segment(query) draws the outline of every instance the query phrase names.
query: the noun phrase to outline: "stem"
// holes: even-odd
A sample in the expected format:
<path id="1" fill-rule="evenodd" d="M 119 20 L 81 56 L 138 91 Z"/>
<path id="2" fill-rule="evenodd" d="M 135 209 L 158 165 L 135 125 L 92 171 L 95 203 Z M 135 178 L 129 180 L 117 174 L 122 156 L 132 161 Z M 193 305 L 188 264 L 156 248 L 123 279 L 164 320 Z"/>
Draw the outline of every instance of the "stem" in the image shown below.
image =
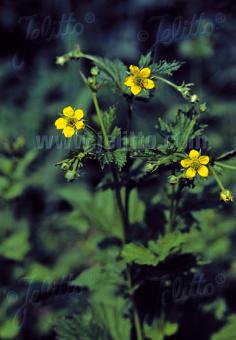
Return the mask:
<path id="1" fill-rule="evenodd" d="M 99 106 L 96 93 L 94 92 L 92 92 L 92 97 L 93 101 L 96 111 L 101 128 L 103 134 L 104 140 L 104 144 L 106 148 L 109 148 L 109 141 L 108 137 L 103 121 L 101 112 Z"/>
<path id="2" fill-rule="evenodd" d="M 175 222 L 176 216 L 176 211 L 178 206 L 177 201 L 178 203 L 178 199 L 177 195 L 179 194 L 180 189 L 179 184 L 172 186 L 171 200 L 170 209 L 170 217 L 169 224 L 167 224 L 168 230 L 167 228 L 167 232 L 171 232 L 173 230 Z"/>
<path id="3" fill-rule="evenodd" d="M 129 137 L 131 132 L 132 124 L 133 107 L 133 103 L 134 97 L 129 97 L 127 98 L 128 104 L 128 112 L 127 127 L 127 136 Z"/>
<path id="4" fill-rule="evenodd" d="M 179 86 L 168 80 L 160 76 L 155 76 L 155 79 L 158 79 L 164 83 L 165 83 L 170 86 L 172 87 L 179 92 L 180 92 L 179 87 Z"/>
<path id="5" fill-rule="evenodd" d="M 229 169 L 232 170 L 236 170 L 236 167 L 234 166 L 221 163 L 222 162 L 215 161 L 215 164 L 223 168 Z"/>
<path id="6" fill-rule="evenodd" d="M 188 143 L 189 140 L 192 133 L 194 127 L 196 123 L 196 117 L 192 118 L 192 119 L 188 128 L 188 130 L 186 134 L 186 137 L 183 143 L 182 142 L 182 147 L 185 148 Z"/>
<path id="7" fill-rule="evenodd" d="M 141 324 L 138 313 L 136 308 L 134 306 L 134 319 L 135 327 L 137 338 L 137 340 L 141 340 L 143 339 L 142 335 L 142 331 Z"/>
<path id="8" fill-rule="evenodd" d="M 115 193 L 118 206 L 121 216 L 123 224 L 123 230 L 122 241 L 124 245 L 126 241 L 126 232 L 129 227 L 128 215 L 125 210 L 122 203 L 121 192 L 117 172 L 115 167 L 114 164 L 111 164 L 111 171 L 113 176 L 115 189 Z M 105 147 L 109 149 L 110 145 L 106 130 L 103 121 L 102 116 L 97 98 L 96 93 L 92 91 L 92 97 L 93 101 L 99 121 L 103 135 L 104 139 L 104 143 Z M 142 335 L 142 331 L 141 324 L 134 300 L 133 301 L 133 314 L 135 327 L 137 338 L 137 340 L 143 340 Z M 127 273 L 128 286 L 131 290 L 132 286 L 131 276 L 130 274 L 128 266 L 126 271 Z"/>
<path id="9" fill-rule="evenodd" d="M 217 183 L 222 191 L 225 190 L 225 189 L 221 181 L 220 180 L 220 179 L 215 170 L 213 167 L 214 166 L 209 166 L 210 169 Z"/>
<path id="10" fill-rule="evenodd" d="M 123 229 L 123 235 L 122 237 L 124 242 L 126 242 L 126 232 L 128 228 L 128 222 L 127 217 L 125 211 L 123 207 L 122 201 L 120 188 L 118 176 L 116 170 L 116 169 L 112 163 L 111 166 L 111 170 L 113 177 L 114 181 L 115 193 L 118 206 L 121 216 L 124 228 Z M 108 137 L 103 121 L 102 116 L 97 98 L 96 92 L 92 92 L 92 97 L 96 111 L 101 128 L 103 135 L 105 148 L 108 149 L 110 148 L 110 145 Z"/>
<path id="11" fill-rule="evenodd" d="M 119 181 L 116 170 L 113 164 L 111 164 L 111 171 L 113 176 L 115 191 L 116 198 L 119 210 L 121 215 L 123 226 L 123 235 L 122 239 L 123 243 L 126 243 L 127 237 L 127 231 L 129 227 L 128 218 L 126 214 L 126 212 L 123 206 L 122 201 L 120 188 Z"/>

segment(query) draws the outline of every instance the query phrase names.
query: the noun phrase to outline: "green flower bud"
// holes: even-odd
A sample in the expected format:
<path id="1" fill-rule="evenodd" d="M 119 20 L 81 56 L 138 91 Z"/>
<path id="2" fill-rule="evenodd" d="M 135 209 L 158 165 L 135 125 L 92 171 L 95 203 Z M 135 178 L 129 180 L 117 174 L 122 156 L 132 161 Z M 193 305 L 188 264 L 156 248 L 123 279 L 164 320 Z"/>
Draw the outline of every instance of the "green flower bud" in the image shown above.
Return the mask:
<path id="1" fill-rule="evenodd" d="M 76 179 L 76 172 L 72 170 L 67 170 L 65 176 L 65 178 L 68 179 L 66 180 L 70 182 Z"/>
<path id="2" fill-rule="evenodd" d="M 69 166 L 70 167 L 68 163 L 64 162 L 61 164 L 61 169 L 64 170 L 69 170 Z"/>
<path id="3" fill-rule="evenodd" d="M 64 56 L 59 56 L 58 58 L 57 56 L 56 63 L 58 65 L 63 66 L 65 64 L 66 60 Z"/>
<path id="4" fill-rule="evenodd" d="M 194 103 L 198 101 L 199 99 L 199 98 L 196 94 L 192 94 L 194 95 L 191 95 L 190 99 L 191 103 Z"/>
<path id="5" fill-rule="evenodd" d="M 91 73 L 93 76 L 97 76 L 99 74 L 99 70 L 98 67 L 94 66 L 96 67 L 92 67 L 91 69 Z"/>
<path id="6" fill-rule="evenodd" d="M 156 166 L 156 164 L 152 163 L 147 163 L 145 166 L 144 170 L 147 172 L 151 172 L 155 170 Z"/>
<path id="7" fill-rule="evenodd" d="M 199 108 L 201 112 L 205 112 L 207 109 L 206 103 L 204 103 L 200 105 Z"/>
<path id="8" fill-rule="evenodd" d="M 179 180 L 179 177 L 172 175 L 168 177 L 168 180 L 170 184 L 177 184 Z"/>

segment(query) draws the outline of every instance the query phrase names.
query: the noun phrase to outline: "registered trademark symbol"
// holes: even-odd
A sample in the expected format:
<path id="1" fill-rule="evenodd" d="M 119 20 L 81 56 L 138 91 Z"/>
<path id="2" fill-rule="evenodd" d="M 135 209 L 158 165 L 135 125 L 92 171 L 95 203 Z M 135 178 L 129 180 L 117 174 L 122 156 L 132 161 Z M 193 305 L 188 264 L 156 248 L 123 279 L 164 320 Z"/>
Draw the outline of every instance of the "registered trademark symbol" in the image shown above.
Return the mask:
<path id="1" fill-rule="evenodd" d="M 87 12 L 85 15 L 84 19 L 87 24 L 91 24 L 95 22 L 96 18 L 94 13 L 92 12 Z"/>
<path id="2" fill-rule="evenodd" d="M 141 40 L 139 41 L 144 42 L 148 40 L 149 38 L 149 33 L 147 31 L 143 30 L 142 30 L 138 32 L 137 36 L 138 40 Z"/>
<path id="3" fill-rule="evenodd" d="M 226 17 L 224 13 L 218 12 L 220 13 L 218 13 L 215 15 L 215 19 L 216 23 L 221 24 L 222 24 L 226 21 Z"/>
<path id="4" fill-rule="evenodd" d="M 215 278 L 215 282 L 220 285 L 223 284 L 224 284 L 225 280 L 226 280 L 225 275 L 224 273 L 218 273 Z"/>

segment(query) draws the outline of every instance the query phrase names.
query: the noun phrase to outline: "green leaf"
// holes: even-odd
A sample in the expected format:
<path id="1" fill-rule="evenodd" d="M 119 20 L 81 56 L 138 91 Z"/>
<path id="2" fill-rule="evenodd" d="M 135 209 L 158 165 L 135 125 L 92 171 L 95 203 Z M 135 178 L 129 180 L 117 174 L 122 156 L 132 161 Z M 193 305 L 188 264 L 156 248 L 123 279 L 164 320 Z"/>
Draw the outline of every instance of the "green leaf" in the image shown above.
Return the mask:
<path id="1" fill-rule="evenodd" d="M 117 149 L 113 152 L 114 160 L 119 169 L 120 172 L 126 163 L 127 159 L 127 151 L 124 149 Z"/>
<path id="2" fill-rule="evenodd" d="M 101 278 L 102 273 L 102 269 L 100 265 L 96 265 L 84 271 L 78 276 L 78 277 L 71 282 L 72 284 L 80 286 L 84 286 L 89 288 L 92 289 L 96 289 L 97 286 Z"/>
<path id="3" fill-rule="evenodd" d="M 22 230 L 17 232 L 5 239 L 0 245 L 0 256 L 2 256 L 6 258 L 18 261 L 23 260 L 23 259 L 30 249 L 30 246 L 28 242 L 28 233 L 26 230 Z"/>
<path id="4" fill-rule="evenodd" d="M 150 65 L 151 61 L 151 51 L 149 52 L 145 55 L 142 55 L 140 58 L 140 59 L 138 63 L 140 68 L 148 67 Z"/>
<path id="5" fill-rule="evenodd" d="M 17 336 L 20 330 L 20 327 L 19 322 L 17 318 L 13 318 L 15 319 L 9 319 L 4 322 L 0 325 L 0 338 L 3 339 L 16 339 Z"/>
<path id="6" fill-rule="evenodd" d="M 133 262 L 140 265 L 153 265 L 155 266 L 158 262 L 158 260 L 156 256 L 148 249 L 143 246 L 134 244 L 135 243 L 129 243 L 124 246 L 121 255 L 127 263 L 129 263 Z"/>
<path id="7" fill-rule="evenodd" d="M 193 139 L 197 137 L 202 135 L 204 130 L 206 126 L 199 124 L 196 120 L 195 116 L 189 117 L 186 112 L 178 111 L 176 118 L 174 122 L 169 123 L 165 121 L 161 118 L 159 118 L 158 123 L 156 127 L 161 135 L 166 139 L 168 139 L 168 144 L 172 143 L 177 149 L 181 151 L 185 149 L 190 139 Z"/>
<path id="8" fill-rule="evenodd" d="M 13 163 L 11 159 L 1 156 L 0 159 L 0 173 L 1 173 L 5 175 L 9 176 L 9 175 L 13 168 Z"/>
<path id="9" fill-rule="evenodd" d="M 219 331 L 215 333 L 211 336 L 211 340 L 233 340 L 235 339 L 236 331 L 236 314 L 233 314 L 228 317 L 227 322 Z"/>
<path id="10" fill-rule="evenodd" d="M 150 325 L 146 323 L 144 325 L 144 332 L 147 339 L 154 340 L 163 340 L 167 337 L 175 334 L 178 330 L 178 324 L 176 323 L 172 323 L 168 321 L 161 319 L 157 319 Z"/>
<path id="11" fill-rule="evenodd" d="M 0 192 L 3 192 L 9 185 L 9 181 L 6 177 L 2 176 L 0 176 Z"/>
<path id="12" fill-rule="evenodd" d="M 115 258 L 110 257 L 110 261 L 107 261 L 107 256 L 104 260 L 105 264 L 98 264 L 83 272 L 76 279 L 72 281 L 72 285 L 86 286 L 90 288 L 90 298 L 89 298 L 91 307 L 96 318 L 103 327 L 110 335 L 111 339 L 118 340 L 122 339 L 126 340 L 130 340 L 130 335 L 131 325 L 130 321 L 127 317 L 127 314 L 130 307 L 129 301 L 119 296 L 117 292 L 125 283 L 123 274 L 125 267 L 123 261 L 118 262 L 116 259 L 118 254 L 118 250 L 115 254 Z"/>
<path id="13" fill-rule="evenodd" d="M 186 233 L 182 233 L 178 231 L 173 232 L 165 234 L 165 235 L 159 237 L 157 241 L 152 240 L 148 242 L 148 247 L 152 252 L 158 256 L 158 263 L 164 261 L 167 257 L 173 253 L 181 250 L 181 246 L 185 244 L 188 234 Z"/>
<path id="14" fill-rule="evenodd" d="M 143 221 L 144 217 L 145 209 L 145 205 L 141 199 L 139 198 L 138 191 L 135 189 L 134 189 L 130 192 L 129 203 L 129 220 L 131 224 L 136 223 L 140 223 Z"/>
<path id="15" fill-rule="evenodd" d="M 7 190 L 4 194 L 4 198 L 7 200 L 12 200 L 21 195 L 25 187 L 25 183 L 21 182 L 17 182 L 13 184 L 12 184 Z"/>
<path id="16" fill-rule="evenodd" d="M 111 128 L 113 123 L 114 123 L 116 116 L 116 108 L 113 106 L 112 106 L 107 109 L 107 110 L 103 112 L 103 120 L 105 128 L 107 133 L 110 133 Z"/>
<path id="17" fill-rule="evenodd" d="M 155 266 L 164 261 L 166 258 L 174 253 L 181 251 L 183 246 L 188 239 L 188 233 L 182 233 L 177 231 L 172 233 L 168 233 L 164 235 L 159 237 L 158 240 L 154 241 L 152 240 L 148 242 L 148 248 L 141 245 L 137 245 L 132 243 L 125 245 L 122 251 L 122 256 L 126 262 L 133 262 L 137 264 L 144 265 L 151 265 Z"/>
<path id="18" fill-rule="evenodd" d="M 109 86 L 112 88 L 117 87 L 122 90 L 125 91 L 126 89 L 124 85 L 124 80 L 127 74 L 127 67 L 119 60 L 111 60 L 104 58 L 97 57 L 98 61 L 99 59 L 99 63 L 94 62 L 101 72 L 98 74 L 97 79 L 97 83 L 103 85 Z M 103 67 L 100 62 L 101 62 L 105 65 Z"/>
<path id="19" fill-rule="evenodd" d="M 182 66 L 183 62 L 174 61 L 170 62 L 167 62 L 166 60 L 162 60 L 155 64 L 150 65 L 150 67 L 152 71 L 152 75 L 159 75 L 163 74 L 170 75 L 170 76 Z"/>
<path id="20" fill-rule="evenodd" d="M 35 158 L 37 154 L 37 150 L 33 149 L 34 150 L 30 150 L 21 160 L 20 159 L 13 174 L 15 179 L 20 179 L 24 175 L 27 168 L 32 162 Z"/>
<path id="21" fill-rule="evenodd" d="M 121 129 L 118 127 L 114 127 L 114 128 L 110 136 L 110 140 L 113 142 L 119 137 L 121 133 Z"/>

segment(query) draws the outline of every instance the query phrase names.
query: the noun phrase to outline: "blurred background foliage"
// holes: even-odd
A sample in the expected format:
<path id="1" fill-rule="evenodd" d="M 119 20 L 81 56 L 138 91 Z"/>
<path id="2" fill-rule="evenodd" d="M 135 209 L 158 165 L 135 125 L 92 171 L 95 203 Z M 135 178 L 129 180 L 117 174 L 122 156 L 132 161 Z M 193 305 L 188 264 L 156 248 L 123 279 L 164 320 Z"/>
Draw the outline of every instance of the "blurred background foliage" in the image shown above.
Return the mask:
<path id="1" fill-rule="evenodd" d="M 38 136 L 56 136 L 54 121 L 61 109 L 68 105 L 81 107 L 91 116 L 93 109 L 90 95 L 80 79 L 76 61 L 62 67 L 55 64 L 56 56 L 66 53 L 79 43 L 83 51 L 109 58 L 120 58 L 128 64 L 137 62 L 140 55 L 152 49 L 156 60 L 161 59 L 186 61 L 184 65 L 175 75 L 175 82 L 195 82 L 197 91 L 208 104 L 208 112 L 202 116 L 203 124 L 208 124 L 207 137 L 210 148 L 217 154 L 235 148 L 236 102 L 235 98 L 236 72 L 235 24 L 236 20 L 235 5 L 233 1 L 207 1 L 144 0 L 111 2 L 105 0 L 82 2 L 65 0 L 55 1 L 2 0 L 0 4 L 0 30 L 2 45 L 0 71 L 0 245 L 0 339 L 13 339 L 109 339 L 110 335 L 116 340 L 127 339 L 131 325 L 124 319 L 118 320 L 127 306 L 121 297 L 113 298 L 113 283 L 119 281 L 122 266 L 112 270 L 112 258 L 117 257 L 115 242 L 119 234 L 119 219 L 112 192 L 96 190 L 101 175 L 100 171 L 88 162 L 78 181 L 72 184 L 66 183 L 62 173 L 54 164 L 64 158 L 68 150 L 55 146 L 47 148 L 40 147 Z M 192 217 L 199 229 L 192 233 L 188 248 L 200 254 L 204 261 L 202 269 L 206 280 L 215 284 L 215 296 L 190 298 L 179 306 L 173 301 L 168 315 L 178 314 L 180 309 L 184 316 L 177 333 L 177 324 L 163 322 L 160 318 L 151 329 L 146 323 L 146 338 L 158 340 L 167 336 L 171 339 L 207 339 L 222 340 L 236 334 L 236 305 L 233 298 L 236 289 L 235 230 L 235 209 L 233 205 L 224 205 L 218 201 L 218 192 L 213 196 L 199 196 L 199 186 L 187 193 L 185 198 L 194 213 Z M 163 217 L 161 196 L 163 190 L 161 178 L 154 187 L 147 186 L 133 193 L 130 212 L 132 223 L 139 228 L 147 228 L 147 235 L 158 235 Z M 175 117 L 177 108 L 184 106 L 182 99 L 173 90 L 157 85 L 158 94 L 148 104 L 140 103 L 136 106 L 133 130 L 154 134 L 158 116 Z M 96 284 L 97 292 L 94 296 L 95 305 L 102 298 L 110 320 L 102 320 L 108 324 L 109 332 L 99 328 L 84 296 L 75 291 L 69 292 L 65 282 L 75 280 L 79 284 Z M 126 107 L 123 100 L 106 91 L 103 98 L 105 107 L 115 103 L 118 107 L 120 126 L 125 123 Z M 75 279 L 80 273 L 96 263 L 98 258 L 107 265 L 105 278 L 101 279 L 100 269 L 94 266 L 91 273 Z M 225 185 L 236 194 L 235 173 L 228 171 L 223 175 Z M 65 285 L 66 293 L 50 294 L 51 285 L 55 285 Z M 150 302 L 151 294 L 161 295 L 152 284 L 145 283 L 151 293 L 142 309 Z M 214 280 L 219 272 L 226 279 L 223 285 L 216 284 Z M 31 294 L 39 290 L 39 301 L 30 304 Z M 114 239 L 114 247 L 107 248 L 106 240 Z M 88 70 L 89 65 L 84 62 L 84 68 Z M 142 290 L 138 296 L 142 302 Z M 109 278 L 111 272 L 115 275 Z"/>

